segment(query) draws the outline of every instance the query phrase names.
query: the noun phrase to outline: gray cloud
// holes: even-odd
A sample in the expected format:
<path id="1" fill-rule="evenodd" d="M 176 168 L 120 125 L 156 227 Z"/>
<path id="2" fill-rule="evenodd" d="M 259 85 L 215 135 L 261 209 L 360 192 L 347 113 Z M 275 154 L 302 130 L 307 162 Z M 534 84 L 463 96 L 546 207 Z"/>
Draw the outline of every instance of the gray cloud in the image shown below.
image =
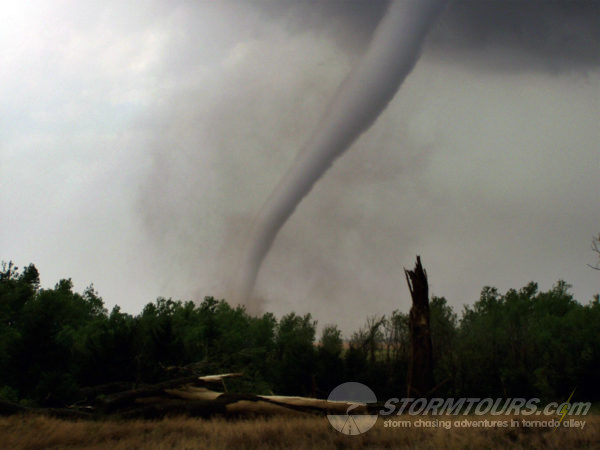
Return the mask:
<path id="1" fill-rule="evenodd" d="M 459 57 L 463 60 L 495 69 L 516 70 L 522 69 L 557 70 L 579 70 L 598 66 L 600 60 L 600 2 L 564 0 L 558 1 L 498 1 L 460 1 L 452 3 L 439 25 L 437 31 L 432 37 L 432 42 L 441 57 Z"/>
<path id="2" fill-rule="evenodd" d="M 436 51 L 441 58 L 461 58 L 463 63 L 484 68 L 510 70 L 526 69 L 549 70 L 573 70 L 597 67 L 600 62 L 600 1 L 550 0 L 458 0 L 450 2 L 429 40 L 429 51 Z M 299 32 L 308 29 L 316 33 L 328 35 L 340 47 L 352 54 L 364 50 L 376 25 L 387 7 L 388 1 L 383 0 L 367 1 L 330 1 L 291 0 L 280 2 L 269 2 L 257 4 L 263 14 L 270 19 L 283 21 L 290 32 Z"/>

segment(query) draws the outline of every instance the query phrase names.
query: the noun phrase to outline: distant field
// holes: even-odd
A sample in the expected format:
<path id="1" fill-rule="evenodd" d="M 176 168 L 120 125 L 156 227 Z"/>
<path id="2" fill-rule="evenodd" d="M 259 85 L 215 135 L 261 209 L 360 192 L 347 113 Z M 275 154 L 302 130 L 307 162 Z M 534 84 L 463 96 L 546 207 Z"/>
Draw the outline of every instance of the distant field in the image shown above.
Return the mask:
<path id="1" fill-rule="evenodd" d="M 346 436 L 332 429 L 325 417 L 289 415 L 264 418 L 229 420 L 218 418 L 208 420 L 182 417 L 167 418 L 159 421 L 69 421 L 37 416 L 16 416 L 0 418 L 0 446 L 9 449 L 87 448 L 118 450 L 135 448 L 152 449 L 181 448 L 189 449 L 286 448 L 417 448 L 421 449 L 486 448 L 600 448 L 600 416 L 596 415 L 581 418 L 587 422 L 584 429 L 563 429 L 515 428 L 501 429 L 479 428 L 459 428 L 447 430 L 440 428 L 417 428 L 412 426 L 420 417 L 395 416 L 392 420 L 407 420 L 412 422 L 411 428 L 386 428 L 381 417 L 371 430 L 359 436 Z M 486 418 L 470 416 L 468 420 L 481 420 Z M 498 417 L 486 417 L 490 420 L 498 420 Z"/>

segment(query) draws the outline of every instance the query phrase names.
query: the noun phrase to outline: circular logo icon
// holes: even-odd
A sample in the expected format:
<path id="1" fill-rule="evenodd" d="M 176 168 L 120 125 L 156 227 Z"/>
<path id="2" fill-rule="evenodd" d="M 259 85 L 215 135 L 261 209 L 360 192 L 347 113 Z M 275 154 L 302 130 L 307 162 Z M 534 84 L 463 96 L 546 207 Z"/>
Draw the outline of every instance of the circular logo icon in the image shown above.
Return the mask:
<path id="1" fill-rule="evenodd" d="M 373 391 L 366 385 L 356 382 L 346 382 L 333 389 L 328 397 L 328 401 L 339 402 L 343 402 L 348 404 L 345 414 L 327 416 L 330 423 L 337 431 L 347 435 L 356 435 L 364 433 L 374 426 L 378 417 L 377 415 L 367 414 L 365 405 L 369 403 L 375 403 L 377 400 Z"/>

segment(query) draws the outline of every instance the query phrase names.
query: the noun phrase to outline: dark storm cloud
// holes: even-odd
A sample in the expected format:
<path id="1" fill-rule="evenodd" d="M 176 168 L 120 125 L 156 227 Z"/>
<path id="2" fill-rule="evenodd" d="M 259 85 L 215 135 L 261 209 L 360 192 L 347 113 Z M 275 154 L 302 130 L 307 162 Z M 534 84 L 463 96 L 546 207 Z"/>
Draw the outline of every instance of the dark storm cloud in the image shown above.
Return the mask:
<path id="1" fill-rule="evenodd" d="M 523 0 L 515 1 L 496 0 L 486 1 L 451 1 L 430 38 L 430 50 L 436 50 L 443 58 L 454 58 L 461 54 L 467 64 L 489 66 L 494 69 L 544 69 L 548 70 L 585 68 L 600 65 L 600 2 L 564 0 L 552 1 Z M 271 2 L 259 3 L 262 13 L 272 19 L 283 20 L 291 33 L 310 28 L 319 33 L 327 34 L 341 47 L 353 53 L 363 50 L 387 6 L 388 1 L 326 1 L 290 0 L 275 4 Z"/>
<path id="2" fill-rule="evenodd" d="M 480 57 L 479 61 L 500 68 L 528 69 L 537 67 L 544 69 L 584 68 L 598 65 L 600 61 L 600 2 L 594 1 L 587 2 L 563 0 L 559 1 L 526 1 L 467 1 L 453 2 L 440 22 L 438 28 L 432 37 L 432 42 L 441 55 L 451 56 L 461 52 L 469 52 Z M 498 58 L 498 54 L 507 53 Z"/>

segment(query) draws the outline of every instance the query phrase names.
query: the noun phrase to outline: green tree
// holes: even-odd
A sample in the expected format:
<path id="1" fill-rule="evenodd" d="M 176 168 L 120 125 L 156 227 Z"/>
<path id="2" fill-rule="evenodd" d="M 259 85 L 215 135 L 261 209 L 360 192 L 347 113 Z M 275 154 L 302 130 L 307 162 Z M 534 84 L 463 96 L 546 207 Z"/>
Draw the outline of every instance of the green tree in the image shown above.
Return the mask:
<path id="1" fill-rule="evenodd" d="M 319 345 L 316 357 L 316 364 L 318 395 L 320 396 L 327 397 L 332 389 L 343 381 L 343 374 L 344 366 L 341 357 L 343 349 L 343 343 L 341 331 L 336 325 L 328 325 L 323 328 Z"/>
<path id="2" fill-rule="evenodd" d="M 445 394 L 454 395 L 454 386 L 451 382 L 454 378 L 457 368 L 456 354 L 454 347 L 456 343 L 457 329 L 458 320 L 456 315 L 451 307 L 447 304 L 447 300 L 443 297 L 434 297 L 431 300 L 429 309 L 430 311 L 430 328 L 431 332 L 435 383 L 439 388 L 435 393 L 436 397 Z"/>
<path id="3" fill-rule="evenodd" d="M 17 356 L 14 360 L 14 366 L 19 377 L 15 384 L 20 392 L 26 393 L 39 403 L 49 405 L 59 405 L 73 399 L 77 392 L 77 379 L 80 369 L 76 357 L 77 345 L 83 332 L 90 323 L 106 315 L 101 299 L 94 294 L 93 288 L 89 288 L 83 296 L 72 291 L 73 285 L 71 279 L 63 279 L 58 282 L 54 289 L 41 289 L 24 304 L 21 313 L 21 338 L 16 348 Z"/>
<path id="4" fill-rule="evenodd" d="M 24 268 L 22 272 L 11 262 L 7 263 L 2 262 L 0 272 L 0 387 L 5 386 L 4 393 L 12 399 L 19 395 L 16 387 L 20 377 L 16 365 L 21 356 L 18 351 L 22 340 L 23 310 L 26 304 L 34 298 L 39 288 L 39 274 L 33 263 Z"/>
<path id="5" fill-rule="evenodd" d="M 300 317 L 294 313 L 290 313 L 282 317 L 278 325 L 275 343 L 275 357 L 274 364 L 277 368 L 276 372 L 275 387 L 277 391 L 283 394 L 293 394 L 310 395 L 314 393 L 315 350 L 314 345 L 316 329 L 316 321 L 313 321 L 310 313 Z"/>

